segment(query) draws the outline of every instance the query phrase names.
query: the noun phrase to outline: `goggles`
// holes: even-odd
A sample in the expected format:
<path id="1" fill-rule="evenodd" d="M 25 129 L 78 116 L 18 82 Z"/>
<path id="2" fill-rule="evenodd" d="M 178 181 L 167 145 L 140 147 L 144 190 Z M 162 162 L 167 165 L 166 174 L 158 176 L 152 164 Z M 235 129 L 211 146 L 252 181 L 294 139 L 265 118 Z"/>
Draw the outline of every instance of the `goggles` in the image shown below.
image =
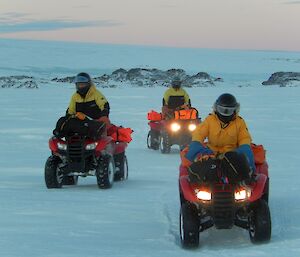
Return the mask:
<path id="1" fill-rule="evenodd" d="M 234 114 L 234 113 L 237 109 L 237 107 L 228 107 L 217 105 L 216 106 L 216 110 L 220 115 L 225 116 L 230 116 Z"/>
<path id="2" fill-rule="evenodd" d="M 74 80 L 74 82 L 75 84 L 80 83 L 90 83 L 90 81 L 87 77 L 81 76 L 76 76 Z"/>
<path id="3" fill-rule="evenodd" d="M 172 86 L 175 87 L 180 87 L 182 83 L 181 81 L 172 81 Z"/>

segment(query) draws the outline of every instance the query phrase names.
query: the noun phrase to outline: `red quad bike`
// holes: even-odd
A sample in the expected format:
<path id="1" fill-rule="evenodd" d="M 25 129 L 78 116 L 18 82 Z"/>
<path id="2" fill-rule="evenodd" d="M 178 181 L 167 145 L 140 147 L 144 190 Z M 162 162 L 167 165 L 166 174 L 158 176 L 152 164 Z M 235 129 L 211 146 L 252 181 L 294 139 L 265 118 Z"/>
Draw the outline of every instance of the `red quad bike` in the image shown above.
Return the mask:
<path id="1" fill-rule="evenodd" d="M 200 120 L 198 117 L 198 111 L 194 108 L 186 110 L 176 110 L 172 118 L 168 119 L 163 118 L 161 114 L 154 111 L 149 112 L 148 115 L 150 130 L 147 137 L 147 144 L 148 148 L 156 150 L 160 149 L 161 153 L 165 154 L 170 153 L 172 145 L 179 145 L 180 149 L 182 149 L 191 142 L 192 137 L 192 133 L 196 128 L 197 124 L 199 124 Z"/>
<path id="2" fill-rule="evenodd" d="M 217 229 L 231 229 L 234 225 L 248 230 L 250 237 L 252 243 L 260 243 L 269 241 L 271 236 L 271 218 L 268 204 L 269 192 L 269 186 L 268 165 L 266 161 L 261 162 L 256 162 L 256 171 L 250 185 L 242 186 L 240 184 L 224 183 L 220 181 L 213 183 L 192 183 L 190 177 L 190 171 L 184 166 L 180 165 L 179 188 L 181 205 L 180 214 L 180 233 L 181 243 L 184 248 L 198 247 L 199 243 L 200 232 L 214 226 Z"/>
<path id="3" fill-rule="evenodd" d="M 47 188 L 60 188 L 64 185 L 76 185 L 78 181 L 78 177 L 96 176 L 99 188 L 104 189 L 111 188 L 114 181 L 125 180 L 128 178 L 128 164 L 125 152 L 127 146 L 127 142 L 119 142 L 115 140 L 110 136 L 102 136 L 97 140 L 93 140 L 75 133 L 74 135 L 64 138 L 58 138 L 54 136 L 49 140 L 49 147 L 52 154 L 47 160 L 45 166 L 45 180 Z"/>

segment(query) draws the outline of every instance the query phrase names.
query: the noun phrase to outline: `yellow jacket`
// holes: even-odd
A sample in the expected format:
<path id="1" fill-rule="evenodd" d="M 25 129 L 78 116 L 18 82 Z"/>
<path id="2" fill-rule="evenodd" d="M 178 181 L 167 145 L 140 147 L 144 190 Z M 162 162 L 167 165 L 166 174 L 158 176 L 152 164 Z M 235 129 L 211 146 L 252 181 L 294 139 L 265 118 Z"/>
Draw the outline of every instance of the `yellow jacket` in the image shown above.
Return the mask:
<path id="1" fill-rule="evenodd" d="M 192 141 L 197 141 L 204 144 L 205 139 L 208 139 L 207 145 L 210 149 L 216 153 L 224 153 L 235 149 L 244 144 L 250 144 L 252 140 L 249 132 L 245 122 L 239 115 L 232 121 L 227 125 L 220 121 L 215 113 L 208 116 L 203 122 L 198 125 L 192 136 Z"/>
<path id="2" fill-rule="evenodd" d="M 86 114 L 87 115 L 95 116 L 94 119 L 99 118 L 96 116 L 99 116 L 101 111 L 104 111 L 106 104 L 108 103 L 106 98 L 105 97 L 101 92 L 96 89 L 95 85 L 92 85 L 85 97 L 83 97 L 79 94 L 77 92 L 73 94 L 68 109 L 68 114 L 76 114 L 76 112 L 82 112 Z"/>
<path id="3" fill-rule="evenodd" d="M 172 87 L 170 88 L 165 92 L 164 97 L 164 101 L 166 105 L 168 105 L 169 99 L 172 96 L 183 96 L 185 101 L 184 105 L 185 104 L 189 104 L 190 98 L 188 94 L 184 89 L 180 88 L 177 90 L 176 90 Z"/>

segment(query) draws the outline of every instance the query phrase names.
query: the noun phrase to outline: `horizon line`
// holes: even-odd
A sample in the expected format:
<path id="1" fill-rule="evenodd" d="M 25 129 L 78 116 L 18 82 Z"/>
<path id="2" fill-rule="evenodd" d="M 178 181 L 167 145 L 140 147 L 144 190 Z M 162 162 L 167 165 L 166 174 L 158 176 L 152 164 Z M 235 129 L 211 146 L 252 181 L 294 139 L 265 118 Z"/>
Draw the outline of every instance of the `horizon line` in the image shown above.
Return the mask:
<path id="1" fill-rule="evenodd" d="M 180 49 L 201 50 L 207 50 L 228 51 L 237 51 L 258 52 L 281 52 L 296 53 L 300 53 L 300 49 L 298 50 L 276 49 L 260 49 L 252 48 L 254 49 L 244 48 L 220 48 L 198 47 L 176 46 L 171 46 L 155 44 L 149 45 L 151 44 L 147 44 L 141 45 L 143 44 L 110 43 L 99 42 L 89 41 L 91 42 L 75 40 L 43 39 L 30 39 L 22 38 L 6 37 L 2 37 L 0 34 L 0 40 L 5 40 L 26 41 L 47 42 L 52 43 L 50 42 L 77 44 L 103 45 L 110 46 L 120 46 L 135 47 L 156 48 L 161 48 Z"/>

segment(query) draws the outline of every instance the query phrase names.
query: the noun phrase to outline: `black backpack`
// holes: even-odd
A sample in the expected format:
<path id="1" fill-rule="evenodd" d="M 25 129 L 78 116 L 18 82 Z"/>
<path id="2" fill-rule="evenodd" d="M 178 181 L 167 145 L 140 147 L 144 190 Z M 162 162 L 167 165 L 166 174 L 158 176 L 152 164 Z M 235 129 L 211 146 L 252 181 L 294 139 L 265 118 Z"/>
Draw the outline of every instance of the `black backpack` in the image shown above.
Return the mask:
<path id="1" fill-rule="evenodd" d="M 190 182 L 198 184 L 199 183 L 207 182 L 211 183 L 219 181 L 218 180 L 218 168 L 220 165 L 220 160 L 219 160 L 215 158 L 208 158 L 210 159 L 198 161 L 193 163 L 188 169 Z"/>
<path id="2" fill-rule="evenodd" d="M 60 118 L 57 122 L 56 127 L 53 131 L 53 134 L 58 137 L 68 137 L 73 135 L 76 134 L 83 137 L 85 136 L 93 140 L 95 140 L 99 139 L 105 130 L 105 123 L 100 121 L 92 120 L 84 119 L 86 120 L 81 120 L 71 116 L 65 116 Z"/>
<path id="3" fill-rule="evenodd" d="M 232 151 L 233 152 L 229 152 L 225 153 L 224 157 L 221 161 L 221 165 L 220 167 L 222 171 L 223 174 L 227 177 L 229 182 L 232 183 L 237 183 L 243 181 L 249 180 L 250 178 L 251 171 L 249 163 L 245 155 L 241 153 L 239 153 Z"/>
<path id="4" fill-rule="evenodd" d="M 194 163 L 190 166 L 188 170 L 191 183 L 212 183 L 221 181 L 222 176 L 227 178 L 229 183 L 236 184 L 242 181 L 245 181 L 250 179 L 251 170 L 247 159 L 245 155 L 233 151 L 225 153 L 223 159 L 210 158 L 206 160 L 202 160 Z"/>

